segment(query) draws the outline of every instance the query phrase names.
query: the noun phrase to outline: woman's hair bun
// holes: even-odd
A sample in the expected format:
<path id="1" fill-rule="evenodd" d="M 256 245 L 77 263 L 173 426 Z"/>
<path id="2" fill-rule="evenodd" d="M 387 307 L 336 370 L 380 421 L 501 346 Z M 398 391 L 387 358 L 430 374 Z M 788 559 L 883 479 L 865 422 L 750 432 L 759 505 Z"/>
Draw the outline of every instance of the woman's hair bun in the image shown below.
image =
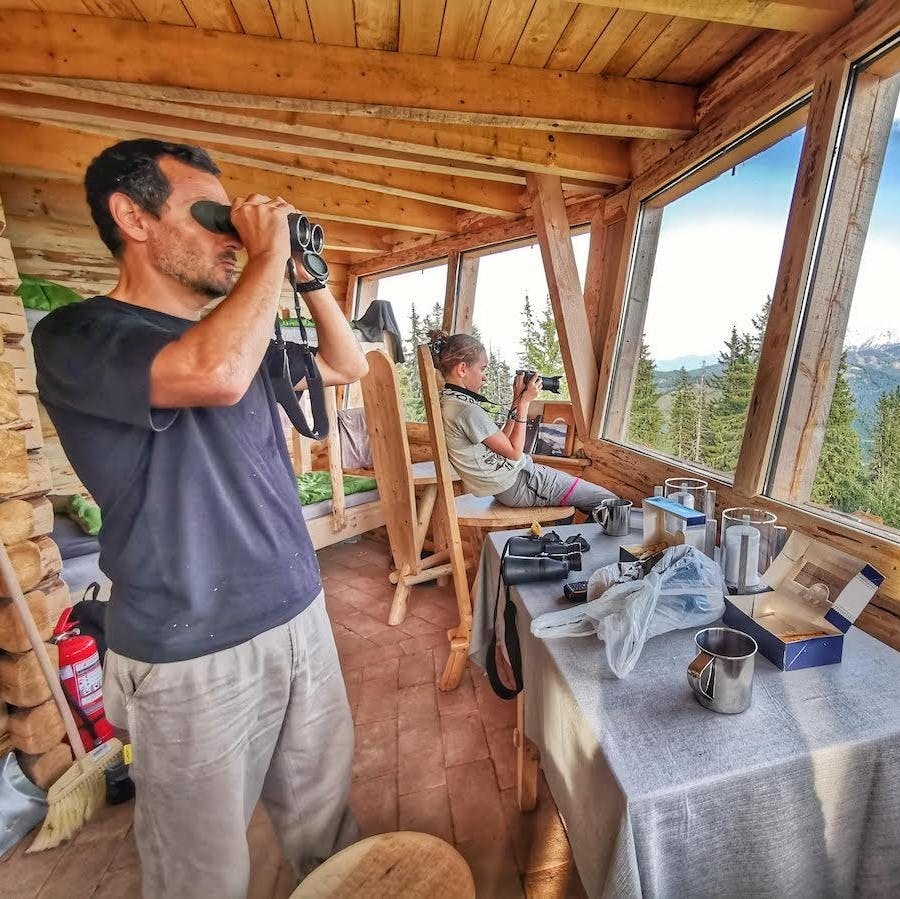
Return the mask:
<path id="1" fill-rule="evenodd" d="M 442 330 L 430 330 L 428 333 L 431 351 L 435 358 L 439 357 L 445 347 L 450 336 L 448 333 Z"/>

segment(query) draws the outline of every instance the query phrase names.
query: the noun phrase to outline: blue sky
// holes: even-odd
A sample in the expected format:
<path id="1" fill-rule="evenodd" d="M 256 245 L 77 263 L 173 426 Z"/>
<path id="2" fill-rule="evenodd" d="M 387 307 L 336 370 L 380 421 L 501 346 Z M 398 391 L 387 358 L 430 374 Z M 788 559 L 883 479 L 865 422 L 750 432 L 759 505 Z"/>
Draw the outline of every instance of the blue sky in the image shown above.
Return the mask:
<path id="1" fill-rule="evenodd" d="M 760 154 L 669 205 L 664 214 L 646 321 L 646 337 L 654 358 L 662 362 L 684 356 L 695 356 L 713 363 L 733 324 L 746 331 L 775 284 L 789 206 L 803 140 L 802 129 Z M 847 345 L 895 337 L 900 343 L 900 305 L 896 301 L 900 262 L 900 115 L 896 114 L 860 270 L 847 335 Z M 511 363 L 515 363 L 521 339 L 521 309 L 526 291 L 539 310 L 544 305 L 547 289 L 538 247 L 533 245 L 482 257 L 476 291 L 475 322 L 486 342 Z M 412 302 L 422 312 L 443 301 L 446 266 L 442 265 L 381 279 L 378 298 L 391 300 L 405 330 Z M 576 260 L 583 283 L 588 247 L 587 233 L 573 237 Z"/>

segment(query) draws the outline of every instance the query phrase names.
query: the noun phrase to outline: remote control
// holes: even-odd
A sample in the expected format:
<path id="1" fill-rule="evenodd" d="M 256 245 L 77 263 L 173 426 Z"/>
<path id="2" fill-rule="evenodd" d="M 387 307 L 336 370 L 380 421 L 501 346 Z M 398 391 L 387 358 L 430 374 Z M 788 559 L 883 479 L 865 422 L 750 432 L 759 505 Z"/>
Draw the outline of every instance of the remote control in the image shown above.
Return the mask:
<path id="1" fill-rule="evenodd" d="M 570 602 L 577 603 L 587 601 L 588 581 L 576 581 L 565 583 L 563 587 L 565 598 Z"/>

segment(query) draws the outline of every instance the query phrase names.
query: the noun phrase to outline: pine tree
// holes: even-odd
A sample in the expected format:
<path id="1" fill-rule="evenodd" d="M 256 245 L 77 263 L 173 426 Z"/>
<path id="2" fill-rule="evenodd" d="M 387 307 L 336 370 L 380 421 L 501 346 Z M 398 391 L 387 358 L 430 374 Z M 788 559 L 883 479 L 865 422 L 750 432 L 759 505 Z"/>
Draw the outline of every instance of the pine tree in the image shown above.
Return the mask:
<path id="1" fill-rule="evenodd" d="M 855 400 L 846 377 L 846 358 L 842 356 L 838 371 L 836 383 L 826 427 L 816 475 L 811 494 L 812 501 L 851 513 L 865 505 L 864 473 L 861 460 L 859 435 L 854 428 L 857 412 Z"/>
<path id="2" fill-rule="evenodd" d="M 873 433 L 874 443 L 868 488 L 870 509 L 892 527 L 900 527 L 900 386 L 882 394 L 876 407 L 876 419 Z"/>
<path id="3" fill-rule="evenodd" d="M 771 310 L 772 299 L 772 295 L 767 295 L 766 300 L 758 315 L 754 316 L 752 319 L 753 332 L 750 338 L 754 358 L 758 364 L 760 356 L 762 344 Z"/>
<path id="4" fill-rule="evenodd" d="M 645 340 L 642 338 L 635 382 L 632 395 L 628 428 L 628 442 L 650 448 L 662 450 L 664 446 L 662 430 L 663 417 L 659 404 L 660 396 L 655 380 L 655 365 Z"/>
<path id="5" fill-rule="evenodd" d="M 720 355 L 719 361 L 723 368 L 722 373 L 710 379 L 710 385 L 717 394 L 709 405 L 705 436 L 702 449 L 702 462 L 714 470 L 730 473 L 736 468 L 754 384 L 757 366 L 752 337 L 746 334 L 740 336 L 734 326 L 725 349 Z"/>
<path id="6" fill-rule="evenodd" d="M 522 315 L 522 326 L 523 338 L 519 361 L 521 368 L 550 376 L 563 375 L 564 369 L 556 326 L 549 295 L 545 298 L 545 306 L 536 320 L 529 296 L 526 292 Z M 540 398 L 548 400 L 569 398 L 568 386 L 564 379 L 560 384 L 561 389 L 558 395 L 545 390 L 540 393 Z"/>
<path id="7" fill-rule="evenodd" d="M 702 367 L 698 380 L 696 397 L 697 401 L 697 411 L 691 459 L 696 462 L 702 462 L 702 449 L 707 438 L 709 405 L 711 401 L 707 372 L 705 363 Z"/>
<path id="8" fill-rule="evenodd" d="M 668 430 L 668 451 L 678 458 L 688 461 L 695 460 L 694 451 L 698 426 L 698 402 L 697 389 L 688 376 L 686 369 L 682 367 L 679 372 L 672 398 Z"/>
<path id="9" fill-rule="evenodd" d="M 401 396 L 406 420 L 421 422 L 425 421 L 425 412 L 424 401 L 419 378 L 417 355 L 417 346 L 428 341 L 428 323 L 419 317 L 414 302 L 411 307 L 409 323 L 410 338 L 404 350 L 405 360 L 398 368 Z"/>

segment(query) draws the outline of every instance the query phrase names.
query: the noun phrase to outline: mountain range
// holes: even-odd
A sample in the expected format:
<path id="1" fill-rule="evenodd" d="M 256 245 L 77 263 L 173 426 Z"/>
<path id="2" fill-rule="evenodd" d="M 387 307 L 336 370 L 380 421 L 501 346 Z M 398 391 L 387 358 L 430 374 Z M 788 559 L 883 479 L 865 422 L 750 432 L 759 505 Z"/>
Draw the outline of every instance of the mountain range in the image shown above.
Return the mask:
<path id="1" fill-rule="evenodd" d="M 870 439 L 877 403 L 881 395 L 900 386 L 900 341 L 895 334 L 884 334 L 856 346 L 846 347 L 847 379 L 855 399 L 858 412 L 856 428 L 865 446 Z M 665 410 L 669 405 L 668 396 L 675 388 L 681 366 L 685 367 L 692 382 L 696 383 L 703 373 L 707 379 L 721 372 L 722 368 L 715 356 L 715 364 L 703 366 L 703 357 L 688 355 L 656 363 L 655 381 L 662 396 L 662 405 Z"/>

